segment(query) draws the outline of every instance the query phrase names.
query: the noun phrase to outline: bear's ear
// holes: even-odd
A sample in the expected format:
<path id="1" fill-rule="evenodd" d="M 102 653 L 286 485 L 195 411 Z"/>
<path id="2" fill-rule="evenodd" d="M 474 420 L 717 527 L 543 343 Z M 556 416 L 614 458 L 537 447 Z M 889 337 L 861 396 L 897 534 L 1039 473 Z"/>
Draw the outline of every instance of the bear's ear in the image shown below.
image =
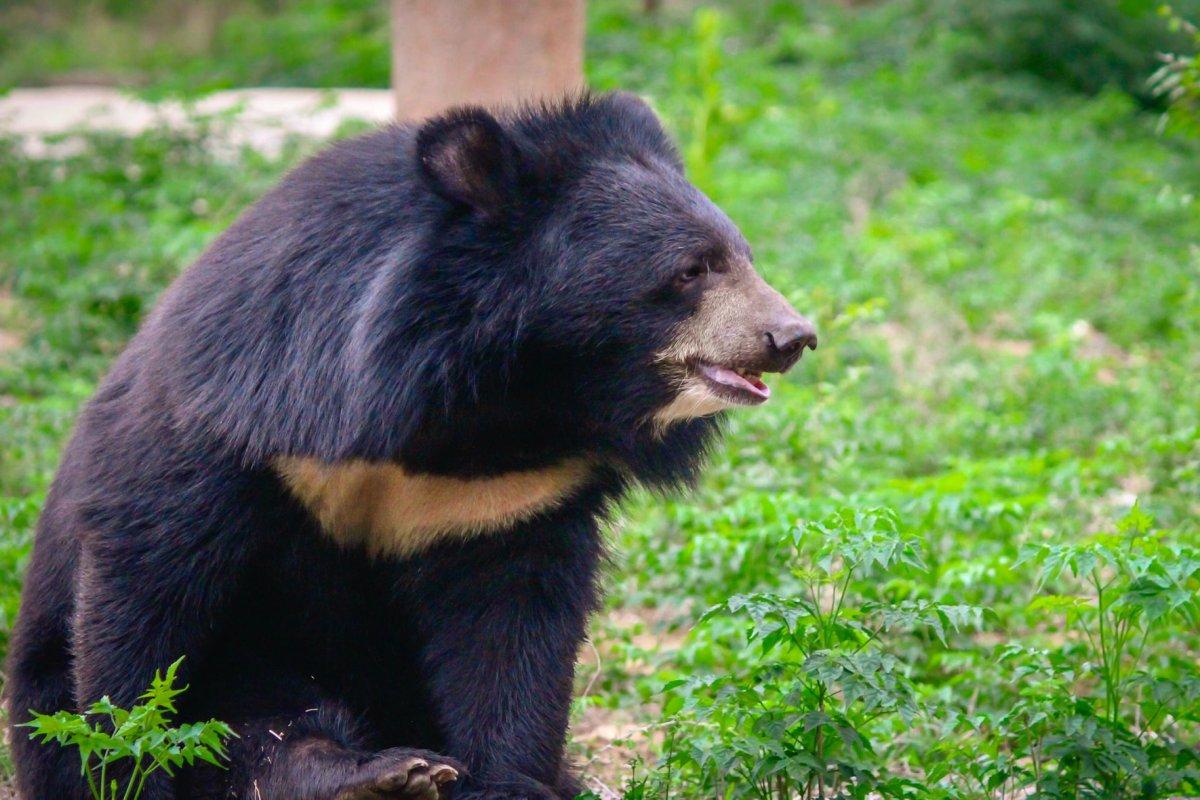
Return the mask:
<path id="1" fill-rule="evenodd" d="M 613 117 L 622 121 L 623 131 L 626 136 L 633 135 L 639 144 L 661 156 L 681 174 L 684 172 L 684 166 L 676 147 L 665 131 L 658 115 L 648 103 L 637 95 L 627 91 L 612 91 L 601 96 L 601 102 L 605 104 L 614 112 Z"/>
<path id="2" fill-rule="evenodd" d="M 608 104 L 625 119 L 634 122 L 654 131 L 662 131 L 662 124 L 657 114 L 645 100 L 633 92 L 620 90 L 614 90 L 604 94 L 601 101 Z"/>
<path id="3" fill-rule="evenodd" d="M 436 192 L 447 199 L 490 215 L 497 214 L 516 196 L 519 155 L 515 145 L 495 118 L 482 108 L 467 107 L 454 110 L 425 124 L 417 134 L 417 156 L 422 174 Z"/>

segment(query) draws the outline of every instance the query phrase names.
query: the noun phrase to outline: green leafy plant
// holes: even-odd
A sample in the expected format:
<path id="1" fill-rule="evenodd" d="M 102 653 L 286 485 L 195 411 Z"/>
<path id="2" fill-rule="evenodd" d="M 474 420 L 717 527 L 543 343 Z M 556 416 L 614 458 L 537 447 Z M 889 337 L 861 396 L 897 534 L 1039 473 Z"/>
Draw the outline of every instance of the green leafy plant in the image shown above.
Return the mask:
<path id="1" fill-rule="evenodd" d="M 1179 40 L 1156 14 L 1153 0 L 1009 0 L 1002 2 L 971 0 L 947 5 L 960 28 L 973 38 L 960 57 L 965 67 L 1026 75 L 1068 90 L 1093 94 L 1109 87 L 1123 90 L 1144 103 L 1154 104 L 1156 98 L 1146 87 L 1146 78 L 1153 69 L 1155 55 Z"/>
<path id="2" fill-rule="evenodd" d="M 31 729 L 30 738 L 78 749 L 82 770 L 94 800 L 138 800 L 149 776 L 161 772 L 172 776 L 179 767 L 201 761 L 220 767 L 226 755 L 225 740 L 234 735 L 230 727 L 224 723 L 212 720 L 173 727 L 170 722 L 176 711 L 175 701 L 187 688 L 174 686 L 182 657 L 163 673 L 157 672 L 149 689 L 139 698 L 142 702 L 128 710 L 116 707 L 106 696 L 82 713 L 63 711 L 52 714 L 34 714 L 32 720 L 23 726 Z M 115 764 L 122 773 L 123 785 L 108 774 Z"/>
<path id="3" fill-rule="evenodd" d="M 901 661 L 885 647 L 880 635 L 889 631 L 923 629 L 944 642 L 947 632 L 981 624 L 983 611 L 976 607 L 912 600 L 878 600 L 856 603 L 850 587 L 857 581 L 880 579 L 902 572 L 920 572 L 925 569 L 916 538 L 899 532 L 893 511 L 844 509 L 821 521 L 799 526 L 791 539 L 799 591 L 785 595 L 765 593 L 737 596 L 711 609 L 702 620 L 744 619 L 746 644 L 755 652 L 744 656 L 748 667 L 730 674 L 681 679 L 667 685 L 682 730 L 669 762 L 707 792 L 719 797 L 777 799 L 827 797 L 905 797 L 914 786 L 906 777 L 888 774 L 873 741 L 874 723 L 883 716 L 896 716 L 908 725 L 921 713 L 921 703 Z"/>
<path id="4" fill-rule="evenodd" d="M 1166 118 L 1173 124 L 1195 135 L 1200 135 L 1200 66 L 1194 53 L 1169 53 L 1159 54 L 1163 63 L 1151 76 L 1149 84 L 1154 94 L 1168 103 Z M 1200 50 L 1200 29 L 1185 19 L 1169 6 L 1164 6 L 1160 11 L 1167 19 L 1171 29 L 1187 37 L 1194 50 Z"/>
<path id="5" fill-rule="evenodd" d="M 1151 518 L 1135 505 L 1113 532 L 1070 543 L 1046 542 L 1025 547 L 1021 563 L 1037 566 L 1039 586 L 1059 589 L 1039 594 L 1026 608 L 1032 620 L 1065 640 L 1045 648 L 1011 641 L 998 646 L 992 656 L 996 680 L 1015 687 L 1015 695 L 1005 708 L 970 710 L 958 720 L 968 739 L 939 753 L 947 765 L 939 775 L 956 796 L 1030 797 L 1042 800 L 1161 798 L 1190 795 L 1200 789 L 1200 756 L 1186 735 L 1200 718 L 1200 672 L 1185 654 L 1146 656 L 1164 633 L 1181 624 L 1194 629 L 1200 619 L 1200 552 L 1171 542 L 1171 532 L 1153 531 Z"/>
<path id="6" fill-rule="evenodd" d="M 721 74 L 725 62 L 724 47 L 724 34 L 727 28 L 727 20 L 719 11 L 703 7 L 695 13 L 693 24 L 693 47 L 692 74 L 683 76 L 693 87 L 695 99 L 691 106 L 688 135 L 684 155 L 690 178 L 702 188 L 711 189 L 714 173 L 714 163 L 722 147 L 731 137 L 735 126 L 742 116 L 740 110 L 730 102 L 724 89 Z"/>
<path id="7" fill-rule="evenodd" d="M 1002 660 L 1019 662 L 1022 678 L 1032 681 L 1006 721 L 1008 729 L 1028 731 L 1023 744 L 1033 768 L 1034 782 L 1041 797 L 1153 797 L 1200 790 L 1200 753 L 1179 738 L 1176 725 L 1200 721 L 1200 670 L 1186 658 L 1161 658 L 1157 670 L 1145 661 L 1150 638 L 1178 623 L 1196 629 L 1200 624 L 1200 550 L 1173 542 L 1164 532 L 1153 530 L 1153 519 L 1135 504 L 1113 532 L 1076 543 L 1042 543 L 1026 548 L 1022 557 L 1039 566 L 1039 584 L 1078 590 L 1043 594 L 1029 608 L 1044 618 L 1061 620 L 1065 629 L 1074 635 L 1074 646 L 1058 653 L 1029 654 L 1017 647 L 1001 652 Z"/>

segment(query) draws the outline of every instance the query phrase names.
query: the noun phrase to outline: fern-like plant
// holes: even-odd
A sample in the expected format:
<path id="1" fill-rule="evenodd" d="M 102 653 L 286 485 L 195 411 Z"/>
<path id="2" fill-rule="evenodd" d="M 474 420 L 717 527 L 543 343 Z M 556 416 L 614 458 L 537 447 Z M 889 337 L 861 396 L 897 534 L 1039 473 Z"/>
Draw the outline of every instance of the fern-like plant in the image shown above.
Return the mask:
<path id="1" fill-rule="evenodd" d="M 94 800 L 138 800 L 149 777 L 159 771 L 172 776 L 179 767 L 202 761 L 221 767 L 226 755 L 225 741 L 234 734 L 227 724 L 214 720 L 171 727 L 171 719 L 176 712 L 175 701 L 187 688 L 174 686 L 182 658 L 171 665 L 164 674 L 156 672 L 150 688 L 138 699 L 142 702 L 128 710 L 116 707 L 106 695 L 82 713 L 63 711 L 51 714 L 33 713 L 31 721 L 22 726 L 31 729 L 30 738 L 78 749 L 82 771 Z M 110 775 L 110 770 L 121 772 L 121 781 Z M 132 765 L 121 764 L 114 770 L 114 763 L 130 760 Z"/>

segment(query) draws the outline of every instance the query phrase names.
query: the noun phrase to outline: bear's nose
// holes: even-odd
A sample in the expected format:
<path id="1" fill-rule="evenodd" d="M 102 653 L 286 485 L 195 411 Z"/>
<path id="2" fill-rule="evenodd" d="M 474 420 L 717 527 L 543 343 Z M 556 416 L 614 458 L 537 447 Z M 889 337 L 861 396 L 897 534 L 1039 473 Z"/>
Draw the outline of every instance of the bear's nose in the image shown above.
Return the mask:
<path id="1" fill-rule="evenodd" d="M 806 319 L 802 317 L 795 317 L 772 326 L 765 334 L 772 354 L 785 359 L 789 359 L 799 356 L 805 347 L 815 351 L 817 347 L 817 337 L 814 326 Z"/>

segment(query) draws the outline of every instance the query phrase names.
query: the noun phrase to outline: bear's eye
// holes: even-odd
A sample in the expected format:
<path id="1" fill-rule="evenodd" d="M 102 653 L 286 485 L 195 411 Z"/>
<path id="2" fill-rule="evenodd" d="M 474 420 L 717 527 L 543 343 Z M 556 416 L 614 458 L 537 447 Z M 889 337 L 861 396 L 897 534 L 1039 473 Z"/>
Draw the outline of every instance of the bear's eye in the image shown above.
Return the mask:
<path id="1" fill-rule="evenodd" d="M 681 285 L 689 284 L 695 281 L 709 272 L 709 269 L 706 262 L 702 261 L 698 261 L 693 263 L 676 275 L 676 282 Z"/>

